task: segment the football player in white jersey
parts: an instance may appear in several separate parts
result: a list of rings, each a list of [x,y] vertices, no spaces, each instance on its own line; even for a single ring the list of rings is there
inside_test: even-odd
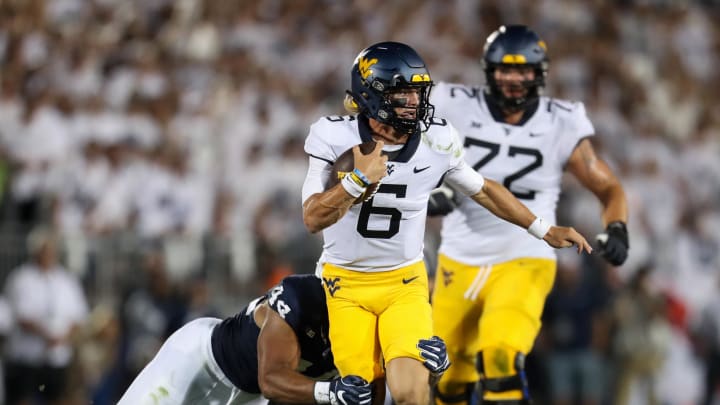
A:
[[[627,257],[628,239],[625,224],[627,220],[627,204],[622,185],[604,162],[596,156],[589,138],[595,132],[582,103],[565,101],[541,96],[548,67],[545,43],[526,26],[503,26],[488,37],[483,58],[487,84],[484,88],[442,83],[434,88],[432,101],[438,112],[459,130],[465,150],[465,160],[473,169],[481,171],[486,179],[492,179],[504,185],[532,211],[553,223],[563,172],[566,168],[588,189],[596,195],[603,207],[602,218],[607,227],[599,240],[605,258],[614,265],[621,265]],[[439,382],[435,397],[446,403],[469,402],[475,382],[480,381],[485,404],[522,404],[530,402],[523,367],[524,356],[530,351],[540,327],[540,319],[545,299],[553,284],[556,270],[555,252],[545,244],[478,207],[468,198],[460,198],[456,209],[443,219],[433,302],[435,332],[446,341],[453,367]],[[450,210],[452,193],[445,188],[434,191],[428,211],[443,214]]]
[[[579,252],[592,250],[585,239],[571,228],[553,226],[530,211],[503,186],[491,180],[486,180],[464,161],[462,146],[453,127],[443,119],[435,118],[428,98],[433,83],[424,62],[411,47],[397,42],[384,42],[368,47],[358,55],[351,69],[351,86],[345,105],[358,115],[322,118],[312,125],[304,147],[311,160],[302,193],[304,222],[311,232],[323,231],[324,248],[318,264],[318,272],[324,280],[330,324],[330,336],[336,365],[341,376],[357,375],[370,382],[384,375],[395,403],[425,405],[429,402],[428,372],[417,346],[419,340],[433,335],[426,270],[422,258],[424,225],[430,192],[444,179],[494,214],[512,222],[555,247],[577,246]],[[345,174],[337,185],[326,188],[335,160],[351,147],[354,154],[354,171]],[[370,185],[381,181],[376,193],[360,204],[354,204]],[[363,156],[356,144],[376,140],[375,151]],[[436,362],[438,367],[429,374],[437,375],[448,367],[447,363]]]

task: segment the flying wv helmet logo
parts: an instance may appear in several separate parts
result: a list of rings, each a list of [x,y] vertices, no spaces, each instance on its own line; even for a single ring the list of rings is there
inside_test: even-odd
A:
[[[444,286],[448,286],[453,281],[452,276],[453,278],[454,272],[450,271],[444,268],[441,268],[443,279]]]
[[[334,293],[342,287],[339,284],[340,279],[339,277],[335,277],[334,279],[327,278],[323,278],[324,283],[330,295],[334,297]]]
[[[358,69],[361,76],[365,81],[373,72],[370,68],[378,62],[378,58],[373,58],[371,59],[363,57],[360,57],[358,64]]]

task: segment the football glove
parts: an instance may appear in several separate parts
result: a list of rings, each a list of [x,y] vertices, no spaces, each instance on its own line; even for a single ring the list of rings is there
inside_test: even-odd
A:
[[[605,231],[597,236],[596,239],[599,245],[601,253],[606,260],[611,264],[618,267],[624,263],[628,256],[629,242],[627,229],[625,223],[619,221],[615,221],[608,224]]]
[[[450,366],[450,363],[445,342],[437,336],[433,336],[431,339],[422,339],[418,342],[417,347],[420,351],[420,354],[425,360],[423,364],[430,372],[433,376],[438,377],[442,375]]]
[[[354,375],[350,375],[345,377],[338,377],[330,381],[330,405],[370,405],[372,398],[372,386],[361,377]]]
[[[428,203],[427,216],[443,216],[448,214],[453,211],[456,206],[454,199],[455,193],[450,187],[442,186],[431,191]]]

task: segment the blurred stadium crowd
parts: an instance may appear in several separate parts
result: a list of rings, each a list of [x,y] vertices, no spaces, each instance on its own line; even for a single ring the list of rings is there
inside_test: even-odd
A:
[[[430,66],[434,80],[483,83],[479,61],[485,37],[503,23],[527,23],[547,41],[551,61],[547,95],[584,101],[596,129],[595,146],[621,177],[630,200],[630,260],[621,268],[609,268],[594,256],[579,259],[561,252],[556,286],[547,303],[544,327],[528,366],[537,403],[678,404],[710,403],[720,380],[720,73],[720,2],[667,0],[581,1],[564,0],[416,1],[412,0],[345,2],[314,0],[209,1],[201,0],[3,0],[0,4],[0,272],[5,297],[0,312],[6,380],[14,390],[18,368],[49,362],[54,370],[70,370],[58,389],[66,403],[112,403],[173,329],[196,316],[228,316],[285,274],[313,272],[321,239],[306,232],[301,220],[300,191],[307,163],[302,144],[309,125],[322,115],[340,114],[351,63],[359,50],[381,40],[402,40],[417,49]],[[589,237],[602,230],[595,198],[568,179],[559,212],[561,223],[572,225]],[[439,221],[429,220],[427,248],[431,262]],[[14,317],[35,317],[46,332],[13,324]]]

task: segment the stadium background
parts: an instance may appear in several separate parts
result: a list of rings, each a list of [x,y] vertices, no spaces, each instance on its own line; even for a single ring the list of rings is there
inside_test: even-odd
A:
[[[198,315],[231,315],[277,279],[292,272],[313,272],[321,240],[306,233],[301,220],[300,190],[307,162],[302,146],[309,125],[321,115],[342,114],[342,96],[349,83],[349,66],[359,50],[381,40],[399,40],[415,47],[428,63],[434,80],[483,83],[479,61],[485,37],[502,23],[527,23],[547,41],[551,61],[547,95],[584,101],[598,134],[593,144],[623,180],[630,202],[630,260],[621,268],[610,268],[595,256],[580,259],[562,251],[556,289],[549,301],[545,324],[528,367],[538,403],[552,403],[549,389],[557,361],[589,360],[606,403],[614,403],[617,391],[627,392],[628,403],[700,404],[706,389],[705,370],[720,363],[720,110],[719,106],[720,1],[596,1],[546,0],[341,2],[313,0],[204,1],[200,0],[3,0],[0,4],[0,219],[0,282],[28,258],[26,241],[34,229],[51,229],[58,235],[64,266],[82,282],[90,310],[77,338],[67,403],[112,403],[173,329]],[[568,178],[559,211],[560,223],[573,225],[589,237],[600,231],[598,202]],[[430,220],[426,246],[431,264],[439,222]],[[3,334],[12,335],[11,311],[0,311]],[[8,298],[2,308],[14,307]]]

